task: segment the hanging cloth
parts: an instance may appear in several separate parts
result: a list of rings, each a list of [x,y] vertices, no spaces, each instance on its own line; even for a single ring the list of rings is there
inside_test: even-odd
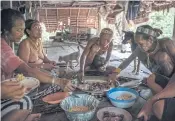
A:
[[[128,20],[132,20],[136,19],[136,18],[138,15],[140,8],[140,6],[141,2],[139,1],[129,1],[128,6],[127,14],[126,15],[126,19]]]

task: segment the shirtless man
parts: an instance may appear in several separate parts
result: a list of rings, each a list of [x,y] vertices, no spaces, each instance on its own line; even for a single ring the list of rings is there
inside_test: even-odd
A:
[[[84,50],[81,57],[80,62],[80,80],[82,81],[84,76],[84,72],[89,69],[91,68],[95,68],[97,70],[101,71],[105,71],[110,58],[113,46],[112,38],[113,36],[113,31],[109,28],[105,28],[101,30],[100,37],[95,37],[88,41],[87,45]],[[101,55],[105,54],[107,51],[106,59],[102,58]]]
[[[165,88],[169,80],[172,76],[173,73],[175,73],[175,41],[168,38],[164,38],[158,39],[157,37],[162,33],[160,30],[152,28],[152,27],[148,25],[145,25],[138,27],[135,34],[135,40],[138,45],[138,46],[132,54],[122,63],[119,66],[114,72],[114,73],[110,75],[111,80],[115,80],[117,74],[119,74],[121,70],[125,69],[137,56],[139,59],[152,73],[148,78],[146,82],[149,87],[156,93],[160,92],[163,88]]]

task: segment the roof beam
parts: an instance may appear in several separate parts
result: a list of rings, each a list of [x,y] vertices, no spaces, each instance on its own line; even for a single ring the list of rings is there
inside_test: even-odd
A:
[[[97,9],[97,7],[55,7],[57,8],[53,7],[51,8],[49,7],[38,7],[38,9]]]
[[[73,2],[71,2],[70,6],[73,6],[75,2],[74,0]]]

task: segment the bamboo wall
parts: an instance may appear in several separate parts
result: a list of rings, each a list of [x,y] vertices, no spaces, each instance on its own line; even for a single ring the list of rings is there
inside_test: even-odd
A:
[[[39,15],[39,21],[44,22],[46,26],[47,31],[49,32],[56,31],[59,25],[60,20],[61,22],[62,20],[63,24],[70,25],[70,29],[72,30],[72,33],[76,33],[75,34],[83,32],[83,33],[87,33],[88,28],[94,28],[98,29],[98,25],[99,19],[97,12],[97,9],[93,8],[95,9],[89,8],[85,9],[81,8],[75,8],[65,9],[59,8],[57,9],[38,9]]]

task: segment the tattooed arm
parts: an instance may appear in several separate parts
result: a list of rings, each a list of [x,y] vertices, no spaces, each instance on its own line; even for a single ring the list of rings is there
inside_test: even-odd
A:
[[[161,43],[166,51],[167,52],[162,52],[159,56],[158,60],[161,67],[161,69],[165,74],[167,76],[173,75],[172,74],[174,70],[175,64],[175,42],[171,40],[170,40],[167,38],[166,40],[162,40],[162,43]]]

